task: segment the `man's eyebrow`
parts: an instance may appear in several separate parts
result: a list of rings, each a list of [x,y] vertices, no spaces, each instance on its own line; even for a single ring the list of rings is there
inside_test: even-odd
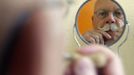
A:
[[[97,13],[99,11],[111,11],[107,9],[100,9],[94,12]],[[117,8],[116,10],[115,8],[115,11],[119,11],[123,12],[121,8]]]
[[[99,12],[100,11],[109,11],[105,9],[98,9],[100,10],[96,10],[95,13]]]
[[[118,8],[114,11],[119,11],[124,12],[120,9],[122,8]]]

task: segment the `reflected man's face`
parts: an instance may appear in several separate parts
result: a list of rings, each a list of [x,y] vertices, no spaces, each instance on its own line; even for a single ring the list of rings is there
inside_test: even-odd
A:
[[[93,19],[93,23],[95,26],[95,28],[102,28],[106,26],[106,25],[111,26],[112,24],[116,25],[119,29],[116,31],[111,31],[111,29],[107,30],[106,32],[111,35],[112,39],[115,40],[120,36],[123,30],[124,24],[124,16],[122,11],[118,5],[111,0],[97,0],[95,7]]]

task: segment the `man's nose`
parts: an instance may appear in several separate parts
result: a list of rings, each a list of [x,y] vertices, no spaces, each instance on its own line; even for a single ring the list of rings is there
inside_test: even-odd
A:
[[[115,18],[113,14],[109,14],[106,20],[106,24],[110,24],[115,23]]]

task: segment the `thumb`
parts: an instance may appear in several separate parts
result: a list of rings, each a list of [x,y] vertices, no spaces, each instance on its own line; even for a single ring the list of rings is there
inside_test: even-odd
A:
[[[90,61],[92,60],[86,57],[82,57],[84,58],[77,59],[75,62],[74,71],[75,75],[97,75],[94,64],[92,63],[94,62]]]

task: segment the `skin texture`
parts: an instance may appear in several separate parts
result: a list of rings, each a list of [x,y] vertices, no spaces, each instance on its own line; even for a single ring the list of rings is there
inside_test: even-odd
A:
[[[24,24],[24,26],[19,34],[20,36],[15,40],[16,42],[12,48],[13,54],[12,52],[11,60],[12,61],[8,62],[8,69],[6,70],[9,75],[62,75],[62,64],[63,64],[62,60],[62,56],[64,45],[65,44],[63,39],[65,34],[63,34],[64,31],[62,22],[64,18],[66,10],[67,10],[67,2],[66,4],[65,0],[55,0],[59,5],[55,5],[54,6],[55,2],[53,3],[54,0],[37,0],[33,0],[33,3],[31,3],[32,8],[26,4],[22,2],[22,5],[18,6],[18,8],[23,8],[19,10],[16,9],[16,13],[20,15],[22,15],[23,12],[28,12],[31,16],[26,19],[25,20],[23,24]],[[6,20],[11,19],[12,17],[9,18],[4,20]],[[12,28],[15,26],[10,26],[9,28],[12,27]],[[8,24],[7,26],[7,27],[4,28],[8,28]],[[7,36],[2,35],[5,37]],[[15,0],[13,1],[17,2]],[[56,68],[59,67],[59,69]],[[6,7],[6,2],[5,5]],[[10,25],[12,24],[11,22]],[[21,2],[20,3],[21,5]],[[12,4],[11,5],[12,7]],[[44,5],[41,5],[42,4]],[[28,9],[25,9],[26,8]],[[10,11],[9,12],[10,14]],[[56,63],[53,63],[54,62]]]
[[[108,46],[113,44],[121,35],[123,31],[124,27],[124,17],[122,12],[118,5],[111,0],[97,0],[96,5],[95,3],[95,8],[93,18],[92,17],[94,27],[96,28],[92,31],[87,32],[83,35],[87,41],[92,43],[103,44],[108,45]],[[110,31],[112,30],[107,31],[103,31],[98,28],[102,28],[106,25],[110,25],[111,27],[111,24],[115,24],[115,25],[120,28],[116,31]],[[105,13],[106,12],[108,13]]]
[[[47,11],[47,12],[41,9],[33,13],[32,17],[28,19],[28,22],[24,25],[26,25],[22,31],[20,35],[20,38],[18,38],[17,42],[13,50],[15,51],[13,55],[11,63],[10,62],[9,74],[14,75],[52,75],[56,74],[57,75],[61,75],[62,73],[62,51],[65,45],[58,41],[61,41],[62,39],[62,43],[64,38],[65,37],[61,37],[63,36],[62,29],[59,29],[63,27],[61,25],[60,17],[55,19],[58,19],[56,22],[53,15],[54,12],[55,14],[54,10],[53,13],[49,13],[49,11]],[[57,65],[60,68],[58,69],[57,70]],[[53,63],[54,61],[55,63],[55,64]],[[56,38],[53,38],[54,37]],[[54,72],[51,72],[52,71]]]
[[[76,66],[77,67],[80,68],[78,67],[82,66],[81,68],[81,72],[87,72],[82,74],[83,75],[88,75],[86,74],[91,75],[124,75],[124,70],[123,72],[122,64],[119,57],[112,52],[111,50],[104,46],[100,45],[99,45],[93,44],[95,45],[92,45],[85,47],[80,48],[76,50],[79,54],[80,52],[80,54],[85,56],[84,59],[87,55],[88,58],[88,56],[93,54],[100,53],[104,54],[107,58],[106,62],[108,63],[106,64],[105,65],[105,66],[101,68],[96,67],[92,67],[96,64],[92,63],[92,59],[91,62],[89,58],[90,63],[82,59],[79,59],[79,61],[77,60],[73,61],[72,64],[67,68],[71,68],[70,72],[69,70],[68,70],[65,75],[78,75],[76,74],[80,75],[80,71],[75,71]],[[87,66],[91,65],[90,66],[90,67]],[[94,71],[95,70],[97,71]],[[95,72],[97,73],[94,73]]]

